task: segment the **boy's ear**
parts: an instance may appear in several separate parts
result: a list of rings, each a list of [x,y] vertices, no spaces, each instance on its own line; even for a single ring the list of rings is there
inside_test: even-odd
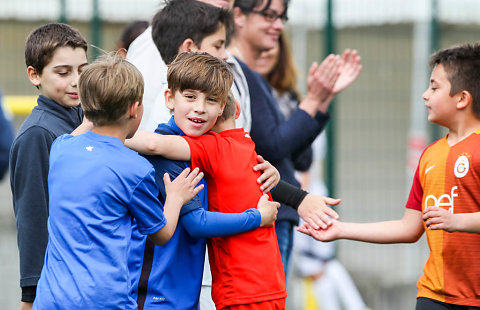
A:
[[[226,99],[223,103],[222,105],[221,103],[219,114],[218,112],[218,117],[220,117],[223,113],[224,109],[226,105]]]
[[[132,119],[137,119],[138,117],[138,110],[141,103],[140,101],[135,101],[134,103],[130,105],[128,112],[129,114],[129,118]]]
[[[170,111],[173,111],[174,109],[174,95],[170,89],[166,89],[164,94],[165,98],[165,103],[167,107]]]
[[[236,111],[235,112],[235,119],[238,119],[240,115],[241,111],[241,109],[240,104],[238,100],[235,100]]]
[[[473,98],[470,92],[465,90],[464,90],[458,93],[458,95],[459,97],[457,103],[457,109],[463,109],[470,105],[472,101],[472,97]]]
[[[39,87],[40,85],[40,74],[38,74],[38,72],[34,67],[30,66],[28,66],[27,69],[27,74],[30,81],[34,86]]]
[[[244,14],[242,10],[238,7],[234,7],[233,12],[233,16],[234,22],[237,27],[241,28],[245,25],[246,19],[246,14]]]
[[[188,39],[185,39],[179,47],[178,53],[186,52],[196,51],[199,49],[191,38],[186,38]]]

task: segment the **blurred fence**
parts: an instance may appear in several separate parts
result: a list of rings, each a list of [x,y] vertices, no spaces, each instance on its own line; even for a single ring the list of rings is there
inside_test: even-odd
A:
[[[334,168],[335,195],[344,201],[337,209],[343,220],[365,222],[398,218],[402,216],[411,181],[407,164],[413,119],[417,113],[412,110],[415,105],[423,106],[420,90],[427,87],[429,74],[426,60],[432,47],[442,48],[455,44],[477,41],[480,33],[480,4],[473,0],[450,1],[332,0],[335,50],[339,52],[346,48],[356,48],[362,57],[363,71],[356,83],[337,97],[334,121],[335,157],[329,164]],[[20,96],[37,96],[37,91],[27,80],[22,48],[26,37],[31,30],[44,23],[65,20],[81,31],[90,42],[94,37],[100,49],[113,50],[123,28],[128,22],[139,19],[149,20],[159,6],[160,1],[149,0],[133,1],[92,0],[78,3],[69,0],[19,1],[0,0],[0,43],[0,86],[10,107],[15,108],[17,126],[31,107],[21,108],[21,104],[29,101]],[[373,245],[348,241],[338,242],[338,257],[353,275],[368,304],[375,309],[412,309],[415,301],[415,283],[422,271],[428,251],[424,238],[414,245]],[[300,72],[300,89],[305,90],[304,79],[310,62],[323,59],[325,46],[326,1],[290,0],[290,20],[287,30],[291,40],[295,59]],[[0,184],[1,195],[0,209],[3,229],[14,230],[13,217],[8,181]],[[16,308],[18,295],[12,294],[12,285],[18,285],[18,279],[2,277],[0,291],[9,296],[0,296],[0,309]],[[420,24],[433,26],[425,39],[416,37],[416,29]],[[435,133],[424,119],[420,125],[428,142]],[[424,42],[429,47],[418,54],[418,43]],[[300,304],[289,301],[290,309],[300,309]],[[97,13],[100,21],[92,28],[92,19]],[[9,253],[0,253],[0,257],[15,255],[8,246]],[[89,61],[93,58],[93,48],[89,47]],[[93,10],[96,4],[98,11]]]

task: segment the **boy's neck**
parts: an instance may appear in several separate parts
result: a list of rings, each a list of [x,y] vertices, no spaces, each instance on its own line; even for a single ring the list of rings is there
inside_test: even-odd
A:
[[[123,144],[129,133],[130,132],[123,127],[117,124],[110,124],[108,125],[99,126],[95,126],[90,130],[93,132],[100,135],[115,137],[121,140]]]
[[[472,115],[465,118],[459,121],[454,122],[454,125],[448,126],[449,132],[448,131],[447,141],[450,146],[454,145],[463,140],[472,134],[480,128],[480,119],[476,117]]]

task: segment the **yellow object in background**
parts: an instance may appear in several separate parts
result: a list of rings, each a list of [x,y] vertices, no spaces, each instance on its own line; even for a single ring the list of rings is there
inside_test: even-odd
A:
[[[318,310],[321,308],[320,307],[316,299],[313,288],[313,279],[307,277],[303,279],[304,295],[304,306],[303,310]]]
[[[11,111],[15,116],[28,116],[31,112],[33,108],[37,105],[37,96],[4,96],[4,107]]]

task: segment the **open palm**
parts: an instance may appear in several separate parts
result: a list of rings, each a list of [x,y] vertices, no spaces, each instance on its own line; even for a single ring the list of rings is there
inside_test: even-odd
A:
[[[303,233],[312,237],[318,241],[326,242],[330,241],[337,240],[339,235],[339,231],[337,225],[338,221],[333,219],[332,220],[333,224],[326,229],[315,229],[307,223],[305,223],[297,228],[297,231]]]
[[[342,66],[340,70],[340,74],[337,79],[332,93],[337,94],[349,86],[352,82],[356,80],[362,69],[362,65],[360,64],[361,58],[358,54],[356,50],[346,49],[343,53],[341,57],[342,61]]]

